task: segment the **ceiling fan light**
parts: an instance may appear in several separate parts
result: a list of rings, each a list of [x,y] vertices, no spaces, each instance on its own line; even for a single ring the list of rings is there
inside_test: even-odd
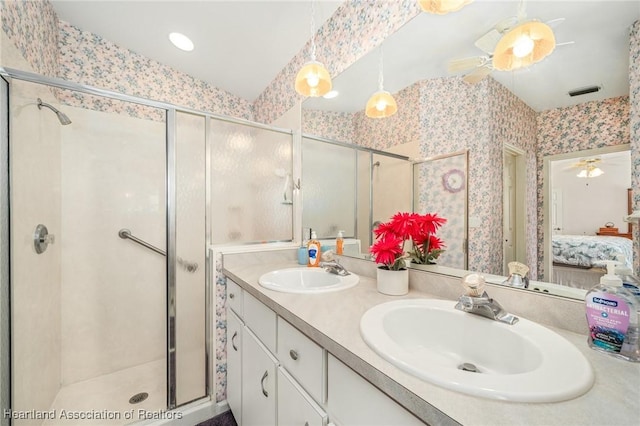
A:
[[[295,84],[295,89],[300,95],[311,97],[319,97],[328,93],[332,88],[331,78],[327,70],[322,63],[315,61],[309,61],[301,68],[296,77]]]
[[[585,168],[580,171],[577,175],[577,177],[582,178],[587,178],[598,177],[604,174],[604,171],[603,171],[599,168],[592,165],[587,165]]]
[[[594,169],[590,171],[590,177],[597,177],[603,175],[604,173],[602,170],[597,167],[594,168]]]
[[[369,99],[366,105],[365,112],[366,116],[373,118],[385,118],[394,115],[397,111],[397,103],[391,94],[386,91],[382,90],[373,94]]]
[[[418,0],[418,4],[422,11],[435,14],[439,14],[441,15],[460,10],[464,6],[472,2],[474,0]]]
[[[540,61],[553,52],[556,44],[555,37],[551,28],[547,25],[541,22],[533,20],[521,24],[515,27],[502,36],[494,51],[493,62],[494,69],[505,71],[509,71],[527,67],[535,63]]]
[[[522,58],[528,55],[533,51],[534,45],[534,41],[527,35],[521,35],[513,47],[513,53],[517,58]]]

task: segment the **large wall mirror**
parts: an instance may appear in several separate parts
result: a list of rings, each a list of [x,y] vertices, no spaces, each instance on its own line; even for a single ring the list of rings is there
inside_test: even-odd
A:
[[[485,66],[504,26],[515,19],[520,2],[476,1],[459,11],[442,16],[422,13],[385,39],[384,43],[337,76],[332,83],[339,95],[331,99],[309,98],[303,104],[302,119],[303,133],[409,157],[414,162],[464,152],[466,209],[461,220],[468,236],[464,244],[465,268],[455,263],[459,256],[443,257],[441,265],[504,276],[509,260],[529,265],[531,278],[573,288],[581,285],[567,284],[566,277],[554,278],[553,235],[597,236],[614,227],[620,235],[628,232],[625,217],[631,168],[622,155],[629,152],[629,28],[640,16],[640,9],[636,1],[526,1],[526,17],[551,24],[558,44],[551,56],[524,70],[508,72],[495,71]],[[371,119],[364,116],[364,106],[373,92],[377,91],[381,80],[398,104],[398,113],[385,119]],[[445,194],[435,195],[425,186],[411,198],[429,200],[430,206],[413,207],[435,211],[441,208],[437,203]],[[582,228],[553,230],[552,215],[571,223],[574,212],[579,211]],[[550,199],[560,185],[567,185],[564,194],[583,194],[579,197],[564,197],[560,204]],[[581,171],[595,165],[604,172],[601,176],[578,177]],[[569,96],[570,91],[596,86],[599,90],[579,96]],[[584,288],[561,294],[584,298]],[[593,269],[594,265],[566,265],[560,268]],[[392,212],[403,209],[387,200],[385,208]],[[558,161],[556,173],[545,168]],[[413,172],[405,187],[413,189]],[[611,209],[596,212],[596,205]],[[458,66],[453,74],[447,66]],[[599,271],[589,270],[592,279]],[[620,159],[608,157],[618,152]],[[474,60],[453,62],[467,57]],[[451,165],[444,173],[457,168]],[[611,183],[614,174],[619,180]]]

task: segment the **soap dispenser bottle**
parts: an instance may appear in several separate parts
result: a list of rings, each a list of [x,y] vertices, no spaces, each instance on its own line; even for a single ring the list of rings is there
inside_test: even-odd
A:
[[[607,261],[607,274],[602,277],[599,284],[591,289],[586,296],[586,315],[589,328],[588,344],[591,348],[628,361],[640,362],[640,350],[638,338],[638,302],[634,295],[623,287],[621,279],[614,274],[615,261]]]
[[[344,241],[343,232],[345,231],[340,230],[338,233],[336,240],[336,254],[341,255],[343,254],[344,248]]]
[[[321,259],[321,247],[320,243],[317,239],[317,235],[315,231],[312,231],[310,240],[307,245],[308,258],[308,262],[307,267],[318,267]]]

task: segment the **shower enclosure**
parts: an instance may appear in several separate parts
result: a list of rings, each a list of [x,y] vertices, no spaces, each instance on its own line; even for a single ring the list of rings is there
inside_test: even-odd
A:
[[[374,239],[373,230],[379,222],[388,221],[392,215],[399,211],[412,211],[412,164],[409,157],[305,134],[302,139],[303,203],[303,227],[315,229],[319,238],[335,238],[339,230],[345,237],[359,239],[361,244],[360,251],[366,254]]]
[[[14,425],[123,424],[139,420],[171,418],[169,410],[210,394],[207,319],[207,229],[206,165],[209,116],[163,104],[109,93],[15,71],[5,71],[2,82],[3,116],[8,122],[8,151],[3,148],[1,253],[2,302],[10,295],[10,330],[2,329],[3,347],[10,336],[10,397]],[[3,407],[9,397],[3,388]],[[2,316],[8,306],[3,302]]]

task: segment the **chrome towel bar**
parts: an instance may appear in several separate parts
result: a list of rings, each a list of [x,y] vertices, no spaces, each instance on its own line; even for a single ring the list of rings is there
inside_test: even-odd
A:
[[[166,256],[166,252],[140,239],[132,235],[130,230],[126,229],[121,229],[118,233],[119,237],[123,239],[129,239],[163,256]]]
[[[132,235],[130,230],[122,228],[118,233],[119,237],[123,239],[129,239],[138,244],[163,256],[166,256],[166,252]],[[194,273],[198,270],[199,266],[196,262],[192,263],[184,260],[180,257],[177,257],[177,263],[185,270],[190,273]]]

